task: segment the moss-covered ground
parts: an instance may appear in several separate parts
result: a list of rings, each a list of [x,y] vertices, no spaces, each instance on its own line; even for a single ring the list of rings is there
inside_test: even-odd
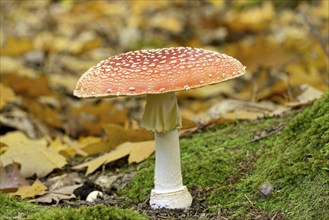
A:
[[[0,202],[1,206],[0,211],[0,219],[19,219],[42,220],[57,220],[61,219],[65,220],[70,219],[88,220],[95,219],[117,219],[124,220],[135,219],[140,220],[147,219],[146,214],[141,214],[131,209],[122,209],[115,207],[108,207],[104,205],[98,205],[89,207],[71,208],[64,208],[49,206],[43,206],[32,204],[28,202],[24,201],[19,201],[13,198],[11,198],[3,194],[0,194]]]
[[[279,117],[271,117],[254,121],[240,121],[225,125],[211,127],[181,139],[181,147],[182,169],[184,182],[194,195],[194,203],[202,203],[206,208],[205,212],[211,213],[231,219],[329,219],[329,92],[324,97],[311,105],[302,109],[296,110]],[[0,194],[0,219],[24,218],[29,219],[147,219],[146,214],[140,212],[144,209],[133,210],[99,205],[91,207],[69,208],[63,208],[50,206],[46,207],[16,200]],[[121,196],[128,197],[139,203],[146,202],[153,185],[154,156],[134,168],[139,171],[133,180],[120,192]]]
[[[305,109],[299,110],[280,117],[270,118],[249,122],[238,122],[224,126],[214,127],[202,132],[181,139],[181,147],[182,169],[184,181],[188,188],[200,188],[206,192],[205,202],[209,207],[210,211],[216,211],[227,217],[240,219],[253,218],[255,213],[264,217],[273,217],[289,219],[329,219],[329,94],[327,93],[324,97]],[[139,201],[144,201],[152,188],[153,180],[154,158],[152,158],[139,166],[137,175],[124,190],[122,194]],[[261,195],[261,187],[273,188],[272,192]]]

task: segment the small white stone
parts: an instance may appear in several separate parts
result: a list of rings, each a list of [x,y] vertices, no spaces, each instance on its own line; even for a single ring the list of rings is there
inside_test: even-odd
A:
[[[98,198],[103,198],[103,193],[99,191],[91,191],[93,192],[89,193],[86,199],[87,202],[96,202],[94,201]]]

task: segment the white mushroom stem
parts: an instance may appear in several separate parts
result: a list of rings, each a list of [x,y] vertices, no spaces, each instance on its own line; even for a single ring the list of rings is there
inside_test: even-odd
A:
[[[155,165],[154,192],[160,193],[164,193],[178,191],[184,188],[182,182],[181,168],[180,157],[180,150],[178,132],[177,128],[167,132],[155,132],[156,154]]]
[[[154,188],[151,193],[150,202],[151,208],[155,209],[159,208],[178,209],[189,208],[192,202],[192,198],[186,187],[183,185],[182,181],[180,157],[180,150],[178,128],[181,128],[181,117],[180,115],[176,97],[174,92],[169,93],[152,95],[147,95],[147,101],[142,119],[141,126],[147,129],[155,131],[156,154]]]

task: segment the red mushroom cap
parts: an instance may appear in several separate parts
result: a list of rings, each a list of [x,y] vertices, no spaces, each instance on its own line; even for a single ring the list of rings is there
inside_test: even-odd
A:
[[[177,91],[200,87],[221,82],[245,74],[245,68],[239,61],[232,57],[212,51],[202,49],[185,47],[175,47],[169,48],[145,50],[141,50],[110,57],[102,61],[88,70],[87,72],[82,75],[77,84],[74,93],[75,96],[87,98],[92,97],[117,96],[121,95],[134,96],[144,94],[153,94]]]

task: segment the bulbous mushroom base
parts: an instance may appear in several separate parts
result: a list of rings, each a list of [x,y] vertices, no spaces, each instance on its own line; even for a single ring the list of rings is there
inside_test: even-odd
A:
[[[161,193],[157,192],[154,190],[151,191],[150,204],[151,208],[154,209],[166,208],[167,209],[185,209],[190,207],[192,203],[192,197],[191,195],[185,186],[181,189],[182,190],[171,192]]]

